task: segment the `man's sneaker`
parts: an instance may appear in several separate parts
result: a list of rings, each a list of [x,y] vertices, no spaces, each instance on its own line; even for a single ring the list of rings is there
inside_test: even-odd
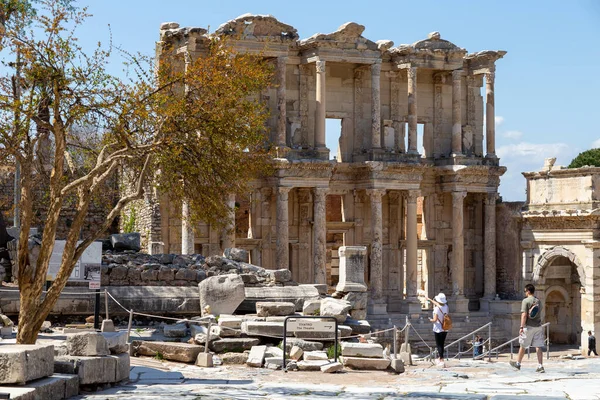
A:
[[[518,362],[514,361],[510,361],[509,363],[511,367],[512,367],[517,370],[520,370],[521,366]]]
[[[545,373],[544,367],[542,366],[538,366],[538,369],[537,367],[536,372],[541,373]]]

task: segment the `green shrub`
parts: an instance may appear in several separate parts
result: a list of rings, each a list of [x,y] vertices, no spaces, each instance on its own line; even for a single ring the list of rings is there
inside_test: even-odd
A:
[[[600,148],[595,148],[582,152],[573,159],[567,168],[579,168],[585,166],[591,166],[600,167]]]

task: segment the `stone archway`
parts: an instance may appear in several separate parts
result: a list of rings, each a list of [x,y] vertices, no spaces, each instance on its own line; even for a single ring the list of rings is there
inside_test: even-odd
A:
[[[562,257],[566,258],[576,267],[579,278],[583,285],[585,282],[585,273],[583,265],[577,256],[572,251],[562,246],[556,246],[542,254],[534,267],[532,277],[532,281],[534,284],[543,284],[545,281],[545,272],[548,266],[558,257]]]

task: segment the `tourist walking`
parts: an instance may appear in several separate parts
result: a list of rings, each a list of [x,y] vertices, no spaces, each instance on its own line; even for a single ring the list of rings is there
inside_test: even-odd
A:
[[[592,352],[596,355],[594,356],[598,356],[598,354],[596,350],[596,340],[594,336],[591,331],[588,331],[588,357],[590,356]]]
[[[542,348],[545,344],[545,339],[541,319],[542,303],[538,298],[534,296],[535,288],[532,284],[526,284],[524,291],[526,298],[522,301],[521,310],[521,317],[519,333],[519,339],[520,347],[516,361],[510,361],[510,365],[518,371],[521,367],[521,362],[525,354],[525,350],[529,347],[535,347],[538,361],[538,366],[535,372],[544,373]]]
[[[440,367],[445,367],[444,360],[444,353],[445,341],[449,328],[445,329],[443,325],[444,317],[449,314],[449,309],[447,302],[446,296],[444,293],[440,293],[432,299],[427,299],[435,305],[433,312],[433,316],[430,320],[433,324],[433,328],[438,356],[437,365]]]

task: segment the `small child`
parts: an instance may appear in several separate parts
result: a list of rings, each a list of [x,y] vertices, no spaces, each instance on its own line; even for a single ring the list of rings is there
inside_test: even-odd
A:
[[[477,335],[473,343],[474,357],[480,356],[482,354],[483,344],[483,339],[478,335]]]

